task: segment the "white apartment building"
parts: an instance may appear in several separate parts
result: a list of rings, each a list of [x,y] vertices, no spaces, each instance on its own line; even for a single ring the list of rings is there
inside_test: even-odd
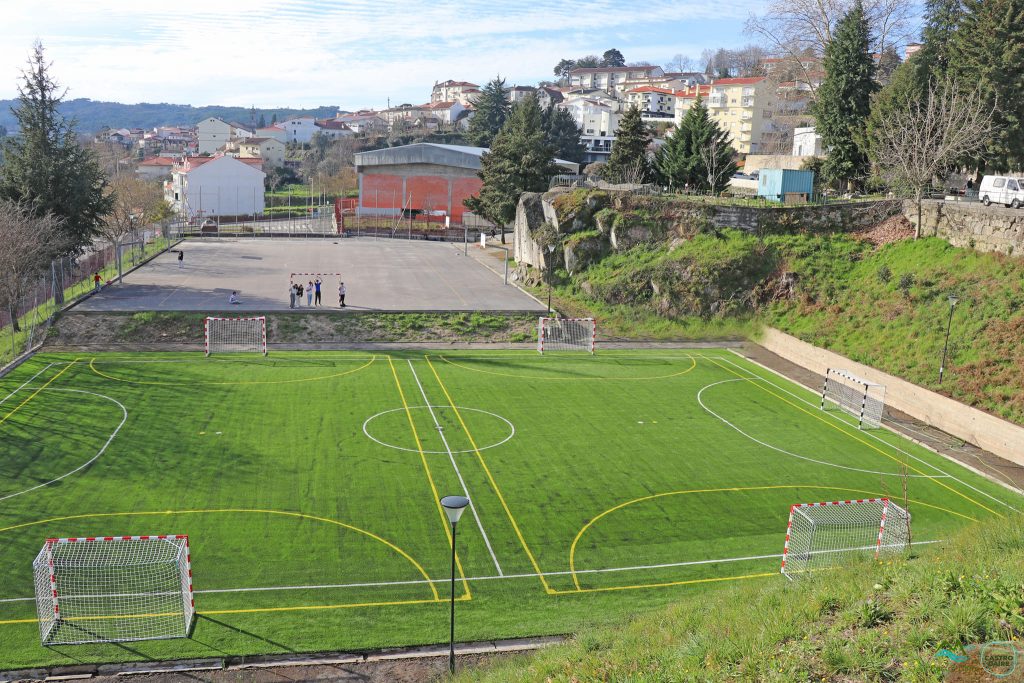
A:
[[[665,75],[664,71],[661,67],[653,66],[637,66],[635,67],[613,67],[579,68],[570,71],[570,88],[575,89],[598,89],[609,93],[616,92],[622,95],[628,88],[627,83],[634,87],[640,85],[651,84]]]
[[[229,156],[189,157],[173,169],[171,179],[164,184],[165,198],[174,210],[189,220],[218,216],[256,215],[264,210],[264,173],[259,159],[239,159]]]
[[[675,118],[676,102],[675,90],[651,86],[644,86],[626,92],[626,100],[627,106],[636,106],[640,111],[643,118],[648,119],[666,119],[670,121]]]
[[[315,122],[316,132],[323,136],[333,139],[354,136],[355,132],[344,122],[332,119],[326,120],[319,120]]]
[[[256,129],[255,133],[255,137],[264,138],[272,138],[284,143],[287,139],[287,135],[284,128],[279,124],[274,124]]]
[[[197,128],[198,154],[212,154],[226,145],[232,138],[233,127],[228,123],[218,118],[210,117],[199,122]]]
[[[467,82],[448,80],[441,82],[435,82],[432,89],[430,103],[443,102],[449,102],[454,101],[459,102],[464,106],[470,105],[473,98],[479,95],[479,85]]]
[[[279,125],[285,130],[285,142],[291,142],[301,144],[306,144],[310,142],[313,135],[317,130],[314,117],[298,117],[279,122]]]
[[[528,86],[513,86],[506,89],[510,104],[515,104],[523,100],[529,95],[536,95],[537,89],[536,87]]]
[[[823,156],[822,138],[821,135],[817,134],[814,127],[802,127],[793,129],[793,156]]]
[[[238,159],[259,159],[263,161],[264,168],[283,166],[285,157],[285,144],[274,138],[253,137],[240,142],[238,146]]]
[[[709,114],[730,137],[733,148],[740,154],[759,153],[763,135],[772,131],[771,120],[775,112],[777,96],[772,83],[763,77],[748,78],[731,78],[715,80],[708,85],[677,91],[675,117],[677,125],[695,101],[699,93],[708,109]]]
[[[576,97],[557,106],[569,111],[582,130],[581,141],[587,146],[584,164],[596,161],[606,161],[610,155],[613,142],[619,125],[620,115],[619,108],[615,103],[595,98]]]

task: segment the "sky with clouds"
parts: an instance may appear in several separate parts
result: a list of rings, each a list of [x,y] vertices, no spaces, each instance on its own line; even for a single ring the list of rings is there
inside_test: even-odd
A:
[[[598,53],[615,46],[627,59],[662,64],[678,52],[697,58],[704,48],[737,47],[751,41],[742,31],[746,17],[763,6],[760,0],[502,0],[151,0],[2,0],[0,30],[0,99],[15,97],[17,79],[35,39],[42,40],[58,80],[70,89],[68,96],[129,103],[160,102],[268,107],[335,105],[349,109],[428,101],[431,84],[448,78],[482,83],[499,73],[511,84],[531,84],[551,76],[558,59]]]

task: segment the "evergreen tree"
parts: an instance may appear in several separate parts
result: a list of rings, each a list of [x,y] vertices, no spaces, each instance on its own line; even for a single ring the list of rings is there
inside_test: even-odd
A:
[[[79,145],[74,130],[75,122],[64,117],[58,110],[64,95],[51,75],[42,44],[36,42],[19,88],[19,104],[13,111],[21,133],[19,137],[4,139],[5,163],[0,169],[0,198],[27,204],[36,216],[41,218],[49,214],[61,219],[59,239],[54,241],[51,258],[76,253],[91,243],[111,206],[106,177],[91,151]]]
[[[625,66],[625,59],[622,53],[617,49],[612,48],[603,53],[601,61],[601,66],[606,67],[621,67]]]
[[[258,122],[258,127],[261,128],[265,128],[266,126],[266,122],[265,115],[261,112]]]
[[[639,109],[634,105],[621,117],[610,157],[603,170],[603,178],[614,183],[644,183],[651,179],[652,173],[647,151],[652,139],[650,128],[642,121]]]
[[[659,183],[676,188],[694,187],[691,148],[692,150],[690,128],[684,123],[697,106],[703,106],[699,97],[680,123],[667,138],[665,144],[660,147],[654,157],[653,167]]]
[[[655,156],[655,165],[660,180],[673,187],[680,188],[687,187],[697,191],[719,193],[725,190],[732,175],[736,172],[735,153],[729,142],[729,137],[710,116],[702,100],[699,96],[673,133]]]
[[[546,141],[552,148],[556,158],[577,163],[581,163],[585,157],[586,147],[581,140],[582,130],[568,111],[551,104],[543,113],[543,121]]]
[[[271,125],[273,125],[277,123],[277,114],[276,112],[272,114]]]
[[[534,95],[529,95],[514,107],[505,124],[491,144],[489,152],[483,155],[479,175],[483,183],[479,195],[465,200],[465,207],[499,226],[505,226],[514,220],[518,201],[523,192],[540,192],[548,190],[549,178],[557,172],[552,148],[545,140],[542,111]]]
[[[869,27],[862,3],[858,0],[852,9],[838,21],[832,39],[825,48],[823,67],[826,75],[819,89],[813,111],[827,156],[823,169],[826,179],[839,183],[842,188],[866,176],[869,168],[866,137],[866,129],[872,94],[879,88],[874,79],[874,65],[869,49]]]
[[[891,117],[902,107],[904,102],[920,100],[927,92],[928,80],[916,55],[912,59],[899,66],[894,72],[890,81],[873,97],[867,130],[869,143],[869,149],[872,159],[876,158],[874,147],[877,141],[877,135],[883,121]]]
[[[480,94],[472,102],[475,110],[468,127],[467,138],[473,145],[480,147],[489,147],[495,137],[502,128],[509,115],[509,103],[504,79],[497,77],[485,85]]]
[[[924,12],[925,24],[922,33],[923,47],[915,57],[923,71],[921,77],[922,85],[932,78],[941,83],[949,74],[952,44],[958,28],[964,16],[963,0],[926,0]]]
[[[1021,26],[1024,21],[1024,0],[964,0],[964,16],[951,44],[950,53],[950,69],[962,83],[980,84],[986,102],[995,112],[996,131],[982,156],[985,161],[976,161],[978,170],[982,172],[987,165],[996,170],[1008,170],[1020,168],[1024,163],[1024,82],[1020,79],[1019,68],[1024,62],[1024,36],[1021,32]]]

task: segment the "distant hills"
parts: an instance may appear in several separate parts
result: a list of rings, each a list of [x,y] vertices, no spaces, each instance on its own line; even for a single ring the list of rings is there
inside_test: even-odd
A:
[[[322,106],[311,109],[256,109],[254,116],[252,110],[246,107],[212,106],[194,107],[190,105],[154,103],[125,104],[114,102],[94,101],[85,97],[66,101],[61,106],[62,114],[77,119],[77,130],[84,135],[94,133],[106,126],[113,128],[153,128],[159,126],[190,126],[210,116],[248,124],[252,118],[258,124],[261,113],[269,125],[275,113],[279,121],[294,116],[313,116],[319,118],[333,117],[339,110],[334,106]],[[18,127],[10,107],[17,105],[17,100],[0,100],[0,126],[12,130]]]

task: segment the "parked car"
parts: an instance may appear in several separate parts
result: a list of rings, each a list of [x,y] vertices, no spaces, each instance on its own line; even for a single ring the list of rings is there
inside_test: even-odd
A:
[[[986,207],[993,203],[1001,203],[1008,207],[1019,208],[1024,205],[1024,179],[1005,176],[987,175],[983,177],[979,189],[979,198]]]

